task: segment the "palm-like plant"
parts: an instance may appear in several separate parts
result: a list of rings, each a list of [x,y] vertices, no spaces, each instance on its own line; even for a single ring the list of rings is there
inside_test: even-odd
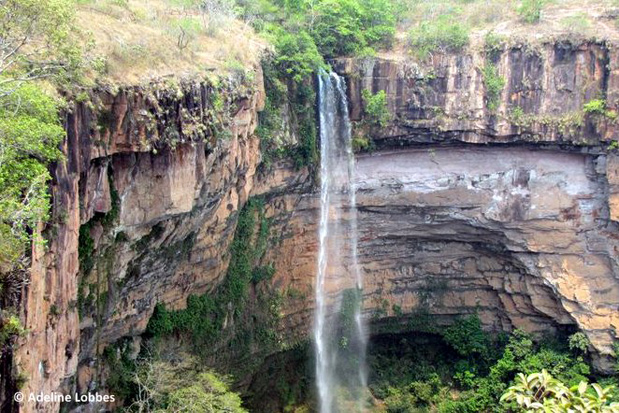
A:
[[[545,369],[540,373],[534,373],[526,376],[520,372],[515,380],[515,384],[506,391],[501,398],[501,402],[516,402],[521,411],[531,413],[619,413],[619,403],[610,402],[610,394],[612,386],[603,388],[598,384],[589,384],[583,381],[578,385],[568,389],[564,384],[550,375]]]

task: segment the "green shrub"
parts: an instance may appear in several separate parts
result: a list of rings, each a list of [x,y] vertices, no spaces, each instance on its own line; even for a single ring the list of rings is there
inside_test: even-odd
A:
[[[386,91],[382,90],[373,95],[369,90],[365,89],[362,92],[362,98],[364,103],[365,121],[371,126],[386,127],[391,117],[387,105]]]
[[[388,395],[385,399],[386,412],[391,413],[414,413],[416,409],[414,407],[418,401],[416,396],[410,393],[394,387],[390,387],[388,390]]]
[[[582,332],[578,332],[570,336],[568,340],[569,349],[580,353],[587,353],[590,342],[586,335]]]
[[[355,136],[352,141],[352,148],[354,152],[369,151],[373,148],[374,144],[373,140],[370,138],[366,136]]]
[[[17,336],[22,335],[25,331],[19,319],[16,315],[3,311],[1,315],[0,323],[0,350],[8,343],[10,339]]]
[[[392,43],[395,32],[395,17],[392,11],[391,1],[386,0],[321,0],[316,6],[313,12],[316,17],[311,27],[311,32],[315,42],[323,56],[330,57],[355,54],[367,47],[379,46],[386,47]]]
[[[499,58],[505,47],[506,39],[504,36],[497,34],[492,30],[485,35],[484,40],[484,51],[486,55],[487,60],[493,61]]]
[[[157,352],[148,358],[138,358],[134,364],[132,376],[132,381],[129,385],[135,387],[135,398],[131,400],[125,397],[125,405],[131,406],[123,411],[132,412],[186,412],[207,413],[216,412],[245,413],[240,396],[230,390],[229,378],[205,369],[204,364],[200,359],[181,351],[180,353],[175,352],[172,356]]]
[[[595,114],[604,115],[606,111],[606,101],[602,99],[594,99],[584,104],[583,109],[585,113],[590,114]]]
[[[203,413],[218,412],[241,413],[247,412],[242,406],[242,401],[239,395],[229,390],[228,385],[223,380],[213,373],[209,372],[199,374],[193,385],[177,389],[171,392],[168,398],[168,405],[166,411],[171,412],[187,411],[188,412]]]
[[[589,385],[585,379],[577,385],[570,388],[542,368],[541,372],[537,372],[526,375],[519,372],[514,384],[501,396],[500,402],[513,402],[517,404],[519,411],[544,412],[610,412],[619,411],[619,403],[612,401],[612,387],[603,388],[598,384]]]
[[[520,4],[517,8],[517,12],[523,21],[530,24],[536,23],[540,20],[541,16],[542,10],[545,4],[545,0],[521,0]]]
[[[278,27],[274,32],[275,40],[275,47],[277,54],[275,60],[276,64],[282,72],[292,77],[295,82],[300,82],[324,66],[324,61],[316,46],[312,37],[304,30],[300,29],[296,32],[292,31],[288,31]]]
[[[469,44],[469,28],[448,15],[444,15],[433,21],[424,21],[417,27],[410,31],[409,35],[412,52],[420,58],[425,58],[434,52],[459,52]]]
[[[497,109],[500,102],[501,93],[505,85],[505,79],[498,74],[498,70],[491,62],[486,62],[482,72],[484,83],[486,90],[486,100],[488,109],[493,112]]]
[[[584,104],[583,109],[584,113],[586,114],[604,117],[605,118],[611,121],[616,121],[618,116],[617,112],[613,110],[608,109],[606,105],[606,101],[602,99],[594,99]]]
[[[225,322],[230,314],[238,318],[245,316],[250,307],[254,312],[250,318],[255,325],[249,322],[243,327],[247,330],[234,332],[238,334],[247,333],[248,340],[245,344],[259,338],[254,328],[259,324],[266,328],[272,324],[277,315],[271,312],[271,302],[263,298],[264,309],[257,304],[252,308],[248,305],[251,299],[249,293],[252,285],[272,276],[275,268],[270,264],[260,265],[265,253],[269,234],[268,223],[264,216],[263,201],[257,197],[249,200],[239,213],[235,235],[230,248],[230,260],[225,278],[215,291],[200,295],[189,295],[185,309],[176,311],[169,310],[162,304],[157,304],[147,326],[146,333],[153,337],[167,336],[171,334],[179,334],[189,338],[191,343],[198,348],[215,343],[222,338]]]
[[[40,87],[33,83],[19,85],[8,83],[13,90],[3,88],[0,93],[0,169],[0,271],[8,271],[19,259],[25,251],[25,247],[32,239],[32,229],[41,221],[45,221],[49,218],[50,198],[46,184],[51,178],[47,166],[51,162],[61,159],[62,155],[57,146],[66,134],[58,117],[59,102],[42,92]]]
[[[454,348],[460,355],[465,356],[480,354],[486,354],[489,343],[489,339],[486,333],[482,330],[480,318],[475,315],[459,319],[455,323],[444,330],[443,335],[445,342]]]
[[[395,36],[395,23],[396,17],[394,9],[394,4],[393,0],[359,0],[363,10],[362,19],[362,31],[364,35],[366,44],[370,47],[391,47]]]
[[[481,324],[478,317],[472,316],[460,320],[442,332],[442,339],[422,339],[421,343],[409,342],[404,338],[389,345],[387,353],[383,349],[380,354],[369,354],[373,372],[369,386],[375,397],[384,400],[387,411],[432,411],[461,413],[520,411],[515,404],[500,404],[499,400],[513,382],[519,372],[528,375],[544,370],[568,386],[577,385],[589,377],[592,369],[569,346],[569,342],[582,341],[578,334],[565,341],[548,338],[536,343],[529,334],[516,330],[508,337],[503,335],[493,338],[481,330]],[[453,347],[455,354],[448,349]]]

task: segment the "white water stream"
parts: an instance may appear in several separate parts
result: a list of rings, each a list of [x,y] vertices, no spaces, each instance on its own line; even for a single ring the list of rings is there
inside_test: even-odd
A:
[[[321,196],[318,270],[315,289],[316,299],[314,338],[316,354],[316,376],[321,413],[363,411],[367,372],[365,364],[367,337],[361,312],[363,281],[357,258],[357,216],[354,180],[355,167],[345,82],[336,74],[320,73],[319,80],[320,149],[321,157]]]

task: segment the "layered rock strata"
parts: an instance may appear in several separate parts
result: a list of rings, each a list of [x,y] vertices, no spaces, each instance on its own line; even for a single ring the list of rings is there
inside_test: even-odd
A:
[[[385,90],[393,119],[388,127],[377,130],[359,126],[358,131],[374,134],[375,153],[358,155],[359,257],[365,276],[364,303],[367,316],[381,326],[381,320],[394,320],[401,331],[417,328],[413,320],[422,318],[443,326],[460,316],[477,312],[488,330],[520,328],[533,332],[580,328],[588,335],[598,368],[607,369],[618,322],[619,286],[616,255],[619,208],[619,160],[605,149],[617,132],[612,116],[583,113],[583,103],[602,96],[612,111],[619,92],[616,51],[603,44],[568,45],[559,43],[537,47],[521,46],[509,47],[490,60],[507,84],[490,111],[482,71],[489,58],[481,53],[440,56],[423,65],[402,59],[364,61],[338,60],[333,66],[348,78],[352,119],[363,120],[362,89]],[[31,280],[24,292],[22,317],[28,332],[14,358],[28,379],[24,392],[95,388],[105,381],[102,350],[123,338],[131,340],[136,350],[157,302],[176,310],[184,307],[190,294],[212,294],[225,275],[238,212],[250,197],[261,196],[271,228],[265,261],[273,264],[276,273],[262,284],[283,296],[277,333],[290,343],[306,339],[311,326],[317,246],[316,225],[319,204],[311,172],[282,161],[257,173],[262,156],[254,130],[265,98],[259,69],[252,87],[231,84],[224,92],[202,82],[97,94],[93,105],[79,104],[67,117],[68,138],[63,147],[67,160],[54,168],[54,223],[47,231],[47,250],[36,250]],[[57,410],[58,404],[24,405],[22,411]],[[213,104],[224,97],[225,111]]]

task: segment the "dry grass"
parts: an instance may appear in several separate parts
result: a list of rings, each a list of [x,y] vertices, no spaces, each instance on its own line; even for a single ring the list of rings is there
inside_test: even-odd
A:
[[[93,54],[97,57],[101,74],[98,78],[120,84],[138,84],[157,78],[172,76],[186,77],[200,73],[213,72],[219,74],[251,67],[257,63],[262,50],[268,45],[256,36],[252,28],[229,16],[206,16],[196,11],[186,10],[175,4],[174,0],[81,0],[76,18],[88,41],[94,40]]]
[[[405,13],[400,16],[396,45],[392,51],[386,51],[380,54],[392,57],[405,56],[408,49],[408,33],[410,29],[424,22],[430,22],[442,16],[448,15],[469,27],[471,34],[470,38],[472,46],[477,47],[482,46],[486,34],[491,31],[498,35],[518,41],[523,40],[530,42],[542,42],[560,38],[609,40],[619,42],[619,0],[549,0],[544,7],[540,22],[533,24],[525,24],[516,11],[520,0],[471,0],[467,2],[452,0],[423,0],[414,2],[407,0],[404,3],[409,5]]]
[[[137,84],[156,78],[172,76],[185,77],[206,72],[219,74],[241,70],[256,64],[262,51],[269,45],[256,35],[251,27],[231,16],[208,16],[181,8],[182,0],[79,0],[78,21],[86,39],[94,39],[94,53],[104,74],[98,78],[120,84]],[[520,0],[401,0],[405,7],[401,14],[396,44],[392,50],[379,53],[394,58],[405,58],[408,53],[408,30],[424,22],[430,22],[444,15],[449,15],[470,27],[472,46],[481,46],[488,31],[516,40],[545,41],[563,37],[619,40],[619,0],[551,0],[544,8],[540,23],[526,25],[515,12]]]

